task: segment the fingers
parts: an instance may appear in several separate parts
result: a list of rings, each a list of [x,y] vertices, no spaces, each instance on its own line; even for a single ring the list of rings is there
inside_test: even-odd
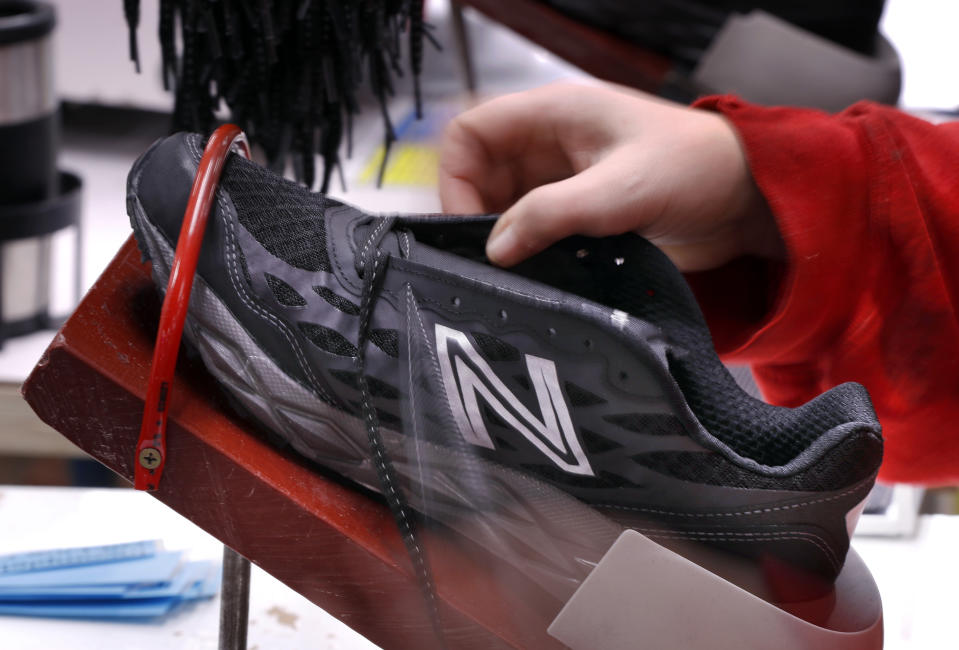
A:
[[[533,187],[565,178],[578,171],[566,149],[573,138],[596,131],[595,123],[603,123],[584,114],[580,107],[583,102],[578,95],[558,86],[550,86],[542,89],[500,97],[461,114],[448,125],[441,143],[439,177],[439,192],[444,211],[454,213],[502,211]]]
[[[488,209],[479,190],[469,178],[444,174],[441,167],[440,174],[439,190],[442,209],[445,213],[460,214],[480,214],[492,211],[492,209]]]
[[[635,230],[658,245],[683,269],[711,268],[744,252],[783,251],[768,208],[756,190],[737,133],[722,117],[609,87],[585,87],[556,85],[494,100],[458,117],[446,132],[441,155],[440,194],[447,212],[504,212],[486,245],[491,262],[508,267],[574,233],[602,237]],[[756,244],[741,233],[756,231],[755,219],[768,220],[772,234]]]
[[[443,211],[450,213],[480,213],[494,210],[493,205],[506,200],[513,191],[511,178],[492,179],[491,175],[499,163],[489,155],[482,128],[477,132],[471,124],[469,117],[471,110],[454,119],[445,129],[441,143],[439,169],[439,193]]]
[[[601,200],[596,200],[597,192],[602,190],[606,175],[603,164],[586,170],[568,179],[535,188],[523,197],[497,220],[486,247],[487,257],[495,264],[502,266],[511,266],[544,249],[558,240],[574,234],[601,236],[621,231],[622,227],[616,222],[615,216]]]
[[[517,102],[511,95],[491,101],[460,115],[449,124],[444,132],[441,144],[439,174],[439,190],[443,211],[451,213],[472,213],[494,211],[506,206],[516,191],[516,182],[513,174],[509,173],[509,160],[519,158],[525,145],[524,137],[530,120],[523,102]]]

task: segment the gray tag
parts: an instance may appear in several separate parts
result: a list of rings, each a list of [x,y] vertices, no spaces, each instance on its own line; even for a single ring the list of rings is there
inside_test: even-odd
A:
[[[746,15],[732,14],[701,58],[692,76],[698,86],[710,92],[734,93],[751,102],[770,105],[794,105],[838,111],[860,100],[867,99],[894,105],[899,97],[901,81],[898,55],[886,39],[878,34],[875,57],[868,57],[806,31],[761,10],[756,10]]]
[[[679,650],[759,650],[774,647],[778,650],[877,650],[883,643],[881,605],[874,581],[858,555],[851,549],[844,568],[837,581],[831,615],[825,625],[815,625],[789,613],[728,582],[630,529],[622,534],[553,621],[547,632],[574,650]]]

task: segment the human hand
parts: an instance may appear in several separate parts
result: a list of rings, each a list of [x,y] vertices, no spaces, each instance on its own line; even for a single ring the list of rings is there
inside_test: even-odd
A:
[[[750,173],[741,144],[732,126],[717,114],[693,109],[626,88],[560,83],[495,99],[455,117],[443,135],[438,186],[445,213],[502,212],[487,243],[487,256],[496,264],[510,267],[564,237],[577,234],[599,237],[635,231],[656,243],[684,272],[714,268],[740,255],[749,253],[784,258],[785,250],[773,218]]]

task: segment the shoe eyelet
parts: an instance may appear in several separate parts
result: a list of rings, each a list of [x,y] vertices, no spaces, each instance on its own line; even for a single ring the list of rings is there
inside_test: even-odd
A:
[[[591,253],[588,249],[578,249],[575,254],[577,259],[582,259],[586,257]]]
[[[622,266],[625,262],[625,258],[621,257],[618,257],[614,258],[614,263],[617,267]]]
[[[505,321],[508,319],[508,315],[505,309],[501,309],[500,311],[499,309],[498,315],[501,321]]]
[[[557,334],[556,328],[550,327],[547,330],[547,332],[548,336],[553,337]]]
[[[620,381],[624,382],[628,380],[628,375],[629,374],[624,371],[620,371],[619,376]]]
[[[461,299],[458,297],[454,296],[451,300],[452,305],[458,308],[461,304]]]
[[[591,339],[585,339],[583,343],[584,343],[584,346],[588,349],[592,349],[593,345],[593,343]]]

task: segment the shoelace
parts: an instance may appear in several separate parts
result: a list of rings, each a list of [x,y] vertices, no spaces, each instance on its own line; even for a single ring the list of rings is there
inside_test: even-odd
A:
[[[165,465],[166,445],[167,404],[198,258],[210,210],[223,167],[232,148],[236,145],[247,159],[250,155],[245,136],[236,125],[226,124],[218,128],[207,143],[194,180],[173,261],[151,368],[135,462],[135,487],[139,490],[157,490]],[[446,646],[438,612],[435,588],[431,572],[417,538],[412,511],[400,488],[398,477],[379,431],[379,421],[365,373],[365,350],[369,337],[369,327],[375,295],[389,256],[379,246],[396,221],[396,216],[370,220],[376,223],[356,262],[363,282],[356,363],[363,415],[372,456],[382,491],[400,532],[425,599],[432,625],[442,648]]]
[[[369,238],[361,251],[362,258],[357,261],[361,264],[362,294],[359,315],[359,328],[355,361],[364,423],[366,427],[371,454],[382,492],[400,532],[428,608],[432,625],[442,647],[446,647],[438,610],[436,592],[431,570],[419,541],[413,512],[400,486],[399,477],[387,450],[379,430],[379,420],[365,373],[366,347],[369,340],[369,326],[376,294],[390,255],[381,249],[380,245],[396,221],[396,217],[384,217],[375,220],[375,224]]]

